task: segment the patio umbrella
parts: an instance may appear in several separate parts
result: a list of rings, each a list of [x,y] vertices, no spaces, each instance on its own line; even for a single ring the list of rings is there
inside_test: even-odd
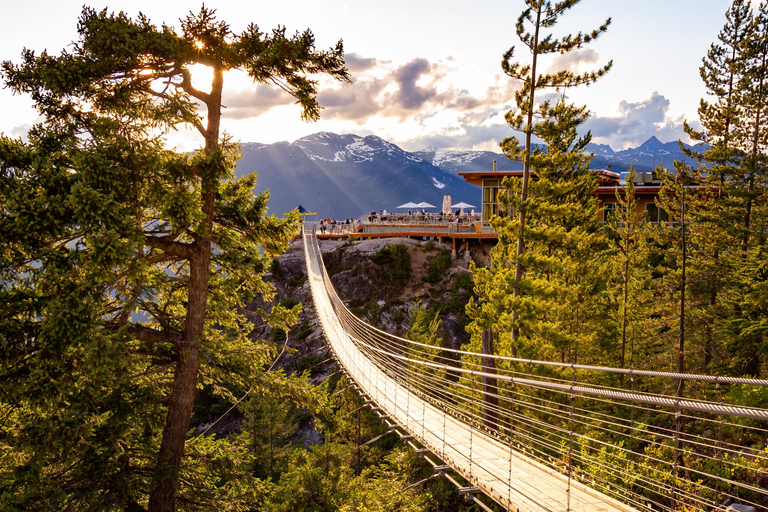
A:
[[[426,202],[422,202],[416,205],[416,206],[420,208],[435,208],[435,206],[430,204]]]
[[[318,214],[315,212],[311,212],[302,206],[303,205],[297,205],[299,206],[293,209],[294,210],[298,210],[300,216],[315,216]],[[286,216],[290,213],[284,211],[283,215]]]
[[[475,206],[464,202],[459,202],[461,203],[454,204],[450,207],[453,208],[460,208],[461,210],[461,214],[464,214],[463,210],[466,208],[475,208]]]
[[[413,202],[408,202],[404,204],[397,207],[398,209],[411,208],[416,208],[420,207],[420,205]]]

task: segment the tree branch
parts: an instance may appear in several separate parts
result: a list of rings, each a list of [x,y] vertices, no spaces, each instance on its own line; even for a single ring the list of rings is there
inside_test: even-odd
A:
[[[158,237],[149,235],[145,235],[146,244],[154,249],[161,250],[167,254],[189,260],[193,257],[194,251],[192,245],[174,241],[176,237],[168,236]]]
[[[198,90],[192,86],[191,80],[191,76],[189,70],[182,68],[180,71],[182,76],[182,80],[181,84],[173,84],[179,87],[191,96],[209,105],[213,98],[208,94]]]

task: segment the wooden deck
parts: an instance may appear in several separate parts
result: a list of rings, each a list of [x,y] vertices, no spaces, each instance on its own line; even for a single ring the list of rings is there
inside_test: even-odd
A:
[[[333,308],[323,278],[322,261],[308,235],[304,235],[305,250],[309,279],[317,312],[330,345],[342,365],[363,390],[375,401],[379,408],[470,482],[508,510],[521,511],[565,511],[602,512],[612,511],[635,512],[635,509],[576,482],[532,459],[478,430],[467,425],[420,398],[405,386],[387,375],[361,353],[343,328]]]
[[[444,238],[456,240],[485,240],[494,241],[498,239],[498,234],[490,228],[479,223],[464,224],[456,223],[397,223],[367,222],[362,224],[340,224],[335,228],[330,228],[324,231],[317,230],[317,238],[327,240],[344,240],[352,237],[358,239],[372,239],[402,237],[425,238]],[[307,223],[308,229],[312,225]]]

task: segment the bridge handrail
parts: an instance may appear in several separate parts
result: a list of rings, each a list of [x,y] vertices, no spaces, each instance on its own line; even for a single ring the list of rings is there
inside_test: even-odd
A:
[[[625,400],[649,404],[658,405],[718,414],[763,420],[768,420],[768,410],[745,407],[725,406],[702,401],[667,397],[662,395],[613,391],[581,385],[560,384],[546,381],[527,379],[495,373],[482,372],[443,364],[439,364],[424,360],[409,358],[374,346],[356,337],[350,336],[365,347],[387,356],[403,361],[410,362],[437,369],[447,370],[479,377],[495,378],[513,384],[519,384],[534,387],[564,391]]]
[[[331,330],[339,335],[334,353],[342,354],[354,368],[377,368],[376,384],[363,373],[361,377],[378,397],[385,396],[387,387],[379,388],[379,378],[389,382],[389,390],[399,387],[402,402],[394,408],[402,412],[408,395],[411,404],[419,400],[419,413],[423,403],[439,411],[442,418],[451,417],[478,438],[488,433],[509,449],[516,448],[569,479],[583,481],[606,494],[646,510],[676,510],[680,507],[713,508],[726,497],[757,506],[768,498],[764,484],[745,477],[768,466],[768,448],[764,447],[768,409],[723,403],[721,393],[736,391],[735,400],[743,401],[739,388],[721,387],[720,383],[766,387],[768,380],[593,366],[491,355],[431,345],[396,336],[363,322],[341,301],[322,262],[322,254],[316,237],[304,239],[312,253],[313,296],[322,301],[326,317],[333,318]],[[711,396],[709,401],[641,391],[649,383],[652,389],[664,384],[660,381],[642,382],[638,391],[634,378],[619,387],[618,379],[597,379],[585,371],[714,383],[718,387],[691,386],[697,396]],[[488,359],[518,363],[490,372]],[[482,458],[474,463],[489,468],[499,463]],[[533,371],[544,367],[559,367],[569,372]],[[411,426],[423,429],[416,416],[407,416]],[[691,430],[680,428],[679,418],[691,421]],[[722,437],[723,429],[740,434]],[[471,475],[473,458],[471,448],[468,460]],[[635,411],[643,412],[638,422]],[[486,399],[495,396],[495,404]]]
[[[763,387],[768,386],[768,379],[760,379],[702,374],[683,373],[600,366],[588,365],[521,358],[454,349],[447,347],[438,347],[441,351],[455,354],[494,359],[500,361],[514,362],[532,365],[556,367],[579,370],[584,370],[633,376],[644,376],[668,378],[674,380],[691,380],[714,383],[751,385]],[[435,346],[407,339],[385,331],[369,324],[364,324],[367,329],[376,331],[388,338],[397,340],[406,344],[435,350]],[[339,303],[357,322],[364,323],[352,313],[343,301],[339,299]]]

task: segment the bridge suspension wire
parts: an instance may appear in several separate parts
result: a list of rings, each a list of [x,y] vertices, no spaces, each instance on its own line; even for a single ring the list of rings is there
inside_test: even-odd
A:
[[[725,503],[738,502],[768,512],[768,428],[768,410],[736,401],[754,390],[768,398],[767,380],[591,366],[489,355],[429,345],[389,334],[362,321],[349,310],[337,294],[323,265],[317,238],[305,230],[304,241],[313,296],[333,353],[384,412],[485,493],[510,510],[724,510]],[[677,381],[686,380],[686,397],[673,396]],[[531,475],[547,475],[547,483],[535,482]],[[678,432],[675,427],[678,416],[686,427]]]

